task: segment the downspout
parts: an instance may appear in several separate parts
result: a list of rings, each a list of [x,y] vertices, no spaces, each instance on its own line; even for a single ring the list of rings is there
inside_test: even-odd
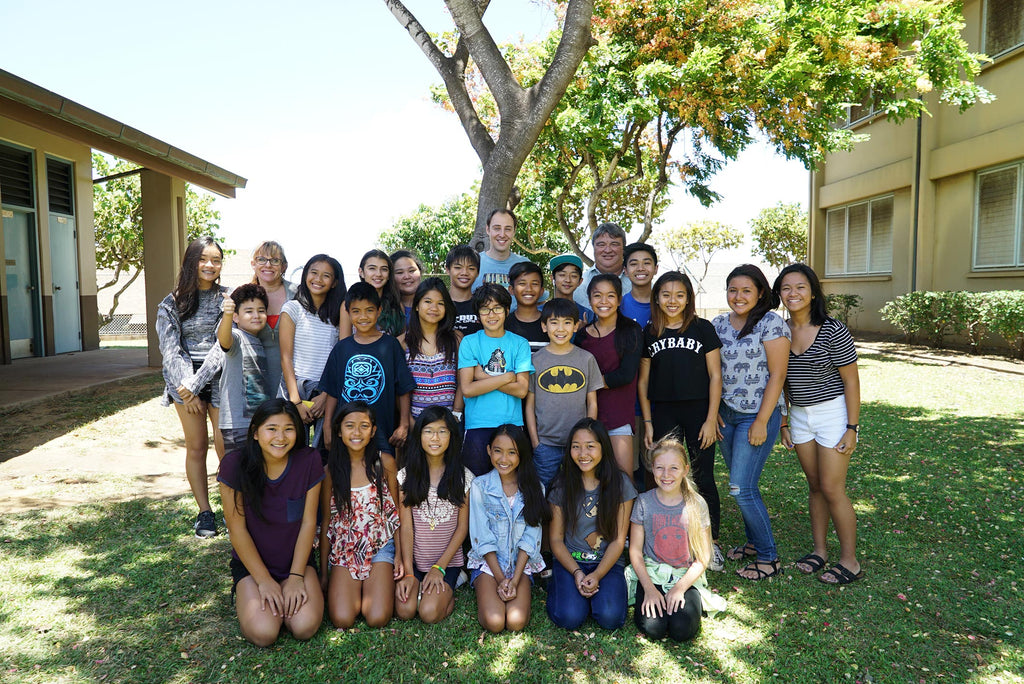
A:
[[[917,274],[918,258],[920,189],[921,167],[922,132],[922,117],[920,112],[917,117],[915,159],[914,186],[913,213],[912,246],[911,283],[910,289],[911,293],[917,291]]]

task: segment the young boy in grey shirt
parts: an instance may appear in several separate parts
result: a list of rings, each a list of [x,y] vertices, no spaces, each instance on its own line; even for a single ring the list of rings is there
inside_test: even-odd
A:
[[[220,412],[219,425],[225,445],[225,453],[242,449],[245,443],[251,418],[256,408],[270,396],[267,385],[267,356],[258,336],[267,323],[268,296],[262,286],[249,283],[236,288],[223,304],[223,312],[217,335],[224,359],[220,380]]]

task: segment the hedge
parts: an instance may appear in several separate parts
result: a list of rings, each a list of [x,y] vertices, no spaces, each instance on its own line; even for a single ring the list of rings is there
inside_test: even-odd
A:
[[[883,318],[901,330],[909,341],[919,337],[933,346],[942,348],[950,335],[963,335],[968,338],[973,351],[977,353],[987,333],[990,332],[1004,339],[1012,351],[1020,358],[1024,358],[1024,291],[1007,290],[984,292],[952,291],[923,291],[908,293],[886,303],[880,310]]]

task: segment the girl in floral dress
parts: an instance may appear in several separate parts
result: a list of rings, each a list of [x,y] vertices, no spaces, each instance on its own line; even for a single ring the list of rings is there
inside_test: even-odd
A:
[[[395,582],[405,577],[400,548],[396,546],[394,537],[399,525],[395,460],[390,454],[380,452],[375,441],[376,425],[374,412],[365,402],[357,401],[343,406],[333,421],[334,439],[328,456],[325,481],[321,491],[321,510],[328,512],[328,518],[321,528],[321,581],[327,593],[328,613],[333,624],[339,628],[350,628],[361,613],[370,627],[384,627],[392,617],[394,606]]]

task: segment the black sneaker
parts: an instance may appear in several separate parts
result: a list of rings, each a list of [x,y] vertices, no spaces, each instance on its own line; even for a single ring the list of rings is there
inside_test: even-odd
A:
[[[217,535],[218,531],[215,520],[215,517],[212,511],[203,511],[198,514],[194,527],[194,532],[196,537],[201,539],[210,538]]]

